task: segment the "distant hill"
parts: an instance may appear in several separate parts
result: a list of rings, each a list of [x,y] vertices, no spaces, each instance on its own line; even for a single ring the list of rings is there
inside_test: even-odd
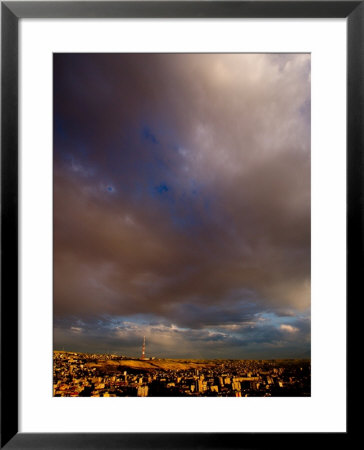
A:
[[[194,360],[160,359],[156,360],[131,360],[123,359],[121,360],[100,360],[93,362],[88,362],[86,365],[90,367],[97,367],[102,368],[105,370],[115,370],[116,366],[119,370],[126,369],[151,371],[156,370],[179,370],[196,369],[210,367],[212,367],[216,364],[212,361]]]
[[[89,360],[84,364],[88,367],[95,367],[101,369],[106,372],[123,371],[125,370],[131,372],[143,371],[147,372],[155,370],[174,370],[179,371],[184,370],[195,369],[214,368],[217,364],[226,363],[233,361],[255,361],[253,360],[248,360],[216,359],[212,360],[204,359],[174,359],[160,358],[151,360],[131,359],[127,357],[119,357],[115,355],[94,354],[94,355],[76,352],[60,351],[54,351],[55,356],[62,354],[70,358],[77,356],[81,357],[85,357]],[[307,362],[311,360],[306,358],[304,359],[285,359],[263,360],[258,360],[268,363],[272,363],[288,365],[297,363],[298,361]],[[114,356],[111,360],[109,356]]]

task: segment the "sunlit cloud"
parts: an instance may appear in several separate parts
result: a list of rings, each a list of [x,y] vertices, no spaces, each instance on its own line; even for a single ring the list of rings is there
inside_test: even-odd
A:
[[[298,328],[294,327],[295,326],[285,324],[281,324],[280,327],[280,329],[289,333],[297,333],[299,331]]]

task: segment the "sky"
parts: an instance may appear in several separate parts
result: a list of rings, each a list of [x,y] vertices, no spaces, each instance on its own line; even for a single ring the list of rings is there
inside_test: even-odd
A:
[[[141,356],[142,337],[146,335],[146,356],[173,358],[213,358],[262,359],[310,357],[310,54],[54,54],[54,349]]]

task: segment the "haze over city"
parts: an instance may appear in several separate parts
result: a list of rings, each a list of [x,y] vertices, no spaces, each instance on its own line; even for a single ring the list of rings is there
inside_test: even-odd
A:
[[[310,358],[310,54],[54,54],[54,349],[90,353],[114,353],[140,357],[143,338],[146,335],[146,355],[161,358],[245,359]]]

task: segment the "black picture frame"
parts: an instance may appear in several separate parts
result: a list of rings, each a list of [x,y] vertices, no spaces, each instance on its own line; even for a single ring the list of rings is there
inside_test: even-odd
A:
[[[1,221],[1,434],[1,447],[16,449],[97,449],[137,449],[148,448],[157,449],[212,448],[216,449],[237,448],[265,448],[276,445],[286,447],[308,446],[313,436],[315,445],[327,445],[329,437],[342,447],[348,446],[348,438],[352,438],[349,405],[347,409],[347,431],[343,433],[295,433],[84,433],[18,433],[18,321],[18,200],[18,52],[18,21],[22,18],[237,18],[347,18],[347,312],[349,317],[350,307],[358,298],[363,299],[362,275],[363,271],[363,201],[364,185],[363,180],[364,108],[364,1],[323,1],[117,1],[61,1],[57,2],[37,1],[1,1],[1,63],[2,67],[1,86]],[[347,378],[349,378],[349,357],[347,363]],[[348,333],[347,350],[351,348]]]

